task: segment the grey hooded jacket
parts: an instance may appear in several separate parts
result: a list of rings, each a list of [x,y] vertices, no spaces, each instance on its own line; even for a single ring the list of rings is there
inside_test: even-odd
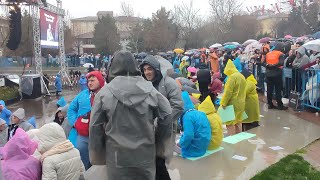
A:
[[[107,164],[107,169],[108,179],[115,179],[119,180],[132,179],[151,180],[155,179],[155,163],[156,151],[158,156],[168,158],[172,155],[166,151],[171,148],[170,143],[172,135],[172,122],[170,119],[171,109],[168,100],[155,89],[151,83],[139,76],[140,72],[136,61],[131,53],[121,51],[116,53],[111,63],[108,76],[110,83],[103,87],[95,97],[94,104],[91,113],[91,118],[89,128],[89,152],[90,162],[94,165],[102,165]],[[157,134],[155,131],[154,122],[157,117],[159,117]]]
[[[296,57],[296,58],[293,62],[292,66],[294,67],[292,68],[300,68],[305,65],[309,63],[310,59],[309,58],[305,53],[306,53],[306,51],[304,47],[300,47],[295,51],[300,54],[300,58]]]
[[[143,73],[143,66],[147,64],[151,66],[156,72],[155,81],[159,81],[157,82],[153,82],[154,87],[164,96],[169,100],[172,111],[171,117],[174,124],[174,130],[175,130],[179,118],[182,114],[184,109],[183,108],[183,102],[181,98],[181,91],[177,83],[172,78],[161,73],[160,65],[159,60],[158,60],[153,56],[147,56],[140,66],[140,68],[142,72],[143,77],[145,77]],[[166,60],[164,59],[159,59],[162,60]]]

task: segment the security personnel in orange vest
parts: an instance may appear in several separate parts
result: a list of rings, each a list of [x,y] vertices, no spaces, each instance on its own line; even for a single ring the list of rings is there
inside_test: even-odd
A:
[[[285,58],[284,54],[281,52],[282,48],[282,44],[280,43],[278,44],[277,44],[274,50],[266,54],[266,59],[265,63],[266,69],[266,74],[267,90],[268,108],[271,109],[287,110],[289,108],[284,106],[283,107],[281,91],[282,93],[282,68]],[[274,88],[275,90],[276,96],[277,106],[274,105],[272,101],[273,94]]]

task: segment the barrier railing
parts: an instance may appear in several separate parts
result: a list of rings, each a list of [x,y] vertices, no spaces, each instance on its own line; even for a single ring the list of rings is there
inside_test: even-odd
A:
[[[310,107],[315,109],[320,110],[320,69],[308,69],[304,74],[305,76],[303,84],[304,90],[301,98],[302,100],[302,105],[306,107]]]

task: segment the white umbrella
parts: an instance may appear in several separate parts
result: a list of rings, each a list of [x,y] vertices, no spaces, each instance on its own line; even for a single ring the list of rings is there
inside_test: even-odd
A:
[[[92,67],[94,67],[92,63],[85,63],[83,66],[83,67],[88,68],[91,66]]]
[[[217,48],[222,47],[222,44],[216,43],[212,45],[208,48]]]
[[[313,40],[308,42],[303,45],[303,47],[304,47],[309,50],[314,50],[312,51],[320,52],[320,39],[315,39],[317,40]]]
[[[257,41],[252,43],[248,45],[247,45],[244,51],[246,53],[252,52],[253,51],[257,49],[261,49],[262,48],[262,44]]]
[[[174,72],[172,64],[167,60],[166,59],[162,57],[157,55],[157,56],[154,57],[159,61],[160,65],[161,73],[163,77],[164,75],[164,77],[173,73]]]
[[[258,41],[253,39],[249,39],[247,40],[241,45],[246,46],[254,42],[258,42]]]

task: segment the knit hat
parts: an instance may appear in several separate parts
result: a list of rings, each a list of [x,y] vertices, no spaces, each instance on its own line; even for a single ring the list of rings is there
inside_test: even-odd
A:
[[[1,118],[0,119],[0,125],[6,124],[6,121]]]
[[[25,117],[25,110],[22,108],[20,108],[18,109],[11,115],[17,117],[18,119],[23,120]]]

